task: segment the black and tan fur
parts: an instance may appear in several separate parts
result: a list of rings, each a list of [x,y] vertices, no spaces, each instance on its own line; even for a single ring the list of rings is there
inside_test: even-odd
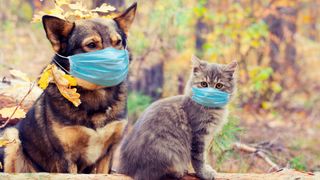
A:
[[[214,179],[215,172],[206,160],[206,156],[208,148],[215,134],[219,131],[226,121],[227,111],[226,107],[212,108],[208,108],[198,104],[191,99],[191,87],[209,87],[216,88],[231,94],[234,92],[235,88],[234,72],[236,67],[236,62],[227,65],[215,64],[211,64],[193,57],[193,70],[186,89],[185,95],[175,96],[157,101],[147,108],[136,123],[130,133],[126,135],[121,144],[119,172],[130,176],[137,180],[155,180],[172,178],[177,179],[181,178],[188,169],[188,165],[191,163],[196,173],[201,179],[210,180]]]
[[[55,84],[50,84],[28,112],[26,118],[22,120],[15,128],[10,128],[5,131],[4,136],[9,139],[15,139],[15,142],[8,145],[5,150],[5,155],[4,172],[48,172],[71,173],[106,173],[110,172],[110,165],[113,153],[117,145],[121,140],[123,131],[126,124],[127,108],[126,110],[127,94],[127,81],[113,87],[102,87],[80,79],[77,79],[78,84],[77,88],[82,103],[77,107],[63,97],[59,92]],[[128,30],[134,18],[136,10],[136,3],[114,19],[101,19],[79,20],[74,22],[70,22],[51,16],[44,16],[42,20],[46,34],[54,49],[58,53],[64,56],[69,56],[75,54],[88,52],[109,47],[114,47],[120,49],[126,47]],[[69,69],[69,65],[67,60],[56,55],[53,58],[62,65],[64,69]]]

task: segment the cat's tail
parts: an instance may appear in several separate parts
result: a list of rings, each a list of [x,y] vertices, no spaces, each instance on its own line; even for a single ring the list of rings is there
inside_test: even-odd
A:
[[[130,161],[124,162],[121,158],[117,173],[124,174],[131,177],[135,180],[177,180],[181,178],[183,174],[172,173],[165,168],[160,165],[156,163],[149,162],[147,166],[143,160],[140,161],[142,162],[136,162]]]
[[[133,177],[134,180],[177,180],[181,178],[174,176],[174,174],[170,175],[155,169],[151,169],[147,168],[149,169],[140,170],[136,172],[136,173]]]
[[[140,158],[140,162],[132,157],[127,156],[126,152],[123,152],[120,156],[120,161],[119,165],[117,169],[117,173],[124,174],[131,177],[135,180],[161,180],[164,173],[165,172],[161,172],[161,168],[151,167],[154,165],[151,163],[147,163],[150,165],[145,165],[145,160],[141,159]]]

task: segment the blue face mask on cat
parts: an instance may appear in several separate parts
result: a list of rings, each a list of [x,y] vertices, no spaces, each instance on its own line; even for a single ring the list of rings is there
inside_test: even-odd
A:
[[[192,87],[192,100],[199,104],[204,106],[206,107],[210,107],[214,108],[221,107],[225,106],[229,101],[230,97],[230,94],[227,93],[217,89],[208,87],[206,88],[202,88]]]
[[[75,77],[80,78],[95,84],[108,87],[115,86],[119,84],[125,80],[127,76],[129,68],[129,54],[126,49],[122,50],[115,49],[115,48],[110,47],[104,49],[86,53],[77,54],[70,56],[66,57],[59,55],[59,56],[69,59],[70,69],[70,74]],[[56,62],[60,67],[62,66]]]

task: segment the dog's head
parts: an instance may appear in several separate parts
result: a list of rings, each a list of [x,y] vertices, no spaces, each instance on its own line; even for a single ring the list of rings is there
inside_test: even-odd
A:
[[[109,47],[113,47],[118,49],[122,49],[126,47],[127,43],[127,37],[128,31],[134,19],[136,11],[137,5],[135,2],[134,4],[114,18],[113,19],[99,18],[92,19],[78,20],[74,22],[69,22],[65,20],[56,17],[45,15],[42,19],[43,24],[47,37],[51,43],[54,50],[57,53],[64,56],[70,56],[76,54],[89,52],[98,50],[103,49]],[[101,87],[81,79],[77,79],[78,85],[88,89],[96,89]],[[68,61],[59,59],[59,63],[66,69],[69,70],[69,65]]]

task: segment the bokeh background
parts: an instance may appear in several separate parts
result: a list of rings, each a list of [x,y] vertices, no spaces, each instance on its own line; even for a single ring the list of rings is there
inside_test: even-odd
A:
[[[272,161],[282,167],[288,167],[308,171],[320,171],[320,29],[320,0],[137,0],[138,4],[137,16],[130,31],[129,44],[133,57],[131,66],[129,104],[129,119],[132,124],[149,104],[158,99],[183,93],[184,87],[189,76],[191,66],[190,59],[193,54],[209,62],[228,63],[235,59],[240,63],[237,74],[238,80],[238,93],[229,107],[230,111],[229,122],[217,137],[212,147],[211,162],[218,171],[231,172],[270,172],[270,165],[253,153],[246,153],[232,149],[233,143],[238,142],[245,143],[266,153]],[[53,52],[49,42],[46,38],[41,23],[31,23],[33,15],[40,11],[44,11],[54,8],[54,0],[0,0],[0,75],[2,83],[11,82],[10,69],[16,69],[25,73],[32,78],[36,78],[44,67],[50,62]],[[94,8],[104,3],[109,3],[121,11],[135,1],[129,0],[75,0],[71,2],[81,2],[88,8]],[[2,99],[0,93],[0,107],[7,106]],[[20,91],[14,98],[19,102],[19,95],[24,94]]]

